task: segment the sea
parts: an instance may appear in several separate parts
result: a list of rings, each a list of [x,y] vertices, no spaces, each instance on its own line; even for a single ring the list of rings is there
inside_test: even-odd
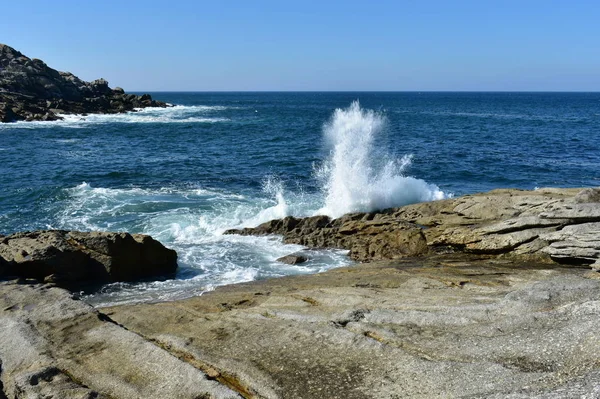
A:
[[[316,273],[353,263],[342,250],[311,250],[308,263],[288,266],[275,259],[305,249],[298,245],[283,245],[279,237],[244,237],[222,234],[227,229],[255,226],[274,218],[323,214],[336,217],[348,212],[375,210],[501,188],[582,187],[600,186],[600,93],[432,92],[156,92],[152,97],[176,105],[171,108],[150,108],[120,115],[69,115],[62,121],[0,124],[0,234],[41,229],[121,231],[149,234],[178,253],[179,269],[174,279],[109,284],[83,294],[84,300],[98,306],[132,302],[173,300],[199,295],[221,285],[296,274]]]

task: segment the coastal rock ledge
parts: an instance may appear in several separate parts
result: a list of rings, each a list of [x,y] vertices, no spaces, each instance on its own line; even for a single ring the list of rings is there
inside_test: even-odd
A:
[[[0,43],[0,122],[33,121],[43,121],[62,120],[61,114],[118,113],[133,111],[137,108],[152,107],[169,107],[166,103],[154,100],[147,94],[142,95],[126,94],[122,88],[111,89],[105,79],[98,79],[91,82],[86,82],[69,72],[60,72],[47,66],[44,62],[38,59],[30,59],[15,49]]]
[[[503,189],[455,198],[411,205],[377,212],[348,214],[333,220],[326,216],[317,216],[305,218],[288,217],[267,222],[256,227],[239,230],[229,230],[225,234],[256,235],[281,235],[285,243],[302,245],[314,248],[339,248],[349,250],[351,258],[362,262],[449,253],[457,253],[509,257],[547,262],[600,266],[600,188],[572,189],[544,188],[532,191],[512,189]]]
[[[148,235],[110,232],[85,232],[54,230],[23,232],[0,237],[0,277],[14,277],[36,279],[69,288],[78,287],[83,284],[122,281],[130,281],[147,278],[172,275],[177,267],[177,255],[175,251],[167,248]]]
[[[286,240],[348,248],[355,259],[390,258],[343,267],[316,274],[281,277],[219,287],[200,296],[172,302],[126,304],[100,308],[89,306],[62,288],[21,279],[0,283],[0,399],[38,398],[187,399],[333,399],[464,398],[559,399],[599,398],[600,386],[600,273],[588,270],[600,251],[600,191],[596,189],[542,189],[534,191],[502,190],[371,213],[348,215],[336,220],[320,217],[276,220],[243,233],[282,234]],[[110,233],[52,232],[22,233],[0,239],[0,262],[9,254],[13,261],[42,259],[44,253],[62,254],[53,264],[70,264],[76,256],[69,248],[84,248],[89,257],[98,261],[106,255],[118,257],[110,248],[142,237]],[[47,251],[34,251],[40,241],[52,244]]]

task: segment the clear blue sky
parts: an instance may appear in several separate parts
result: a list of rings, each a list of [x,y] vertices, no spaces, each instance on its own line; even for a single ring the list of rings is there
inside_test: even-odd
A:
[[[86,80],[104,77],[113,86],[121,86],[129,91],[180,90],[498,90],[600,91],[600,1],[505,0],[453,1],[422,0],[406,1],[307,1],[268,0],[156,1],[88,1],[6,0],[1,6],[0,42],[13,46],[28,56],[42,59],[53,68],[70,71]]]

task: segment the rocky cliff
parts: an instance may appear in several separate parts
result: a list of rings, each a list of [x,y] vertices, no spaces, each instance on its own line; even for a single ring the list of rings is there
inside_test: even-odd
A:
[[[69,72],[60,72],[47,66],[44,62],[38,59],[30,59],[18,51],[4,44],[0,44],[0,122],[44,120],[48,121],[62,119],[59,114],[118,113],[132,111],[136,108],[151,107],[168,107],[166,103],[154,100],[147,94],[140,96],[132,94],[127,94],[120,88],[111,89],[106,80],[100,79],[89,82],[85,82]]]

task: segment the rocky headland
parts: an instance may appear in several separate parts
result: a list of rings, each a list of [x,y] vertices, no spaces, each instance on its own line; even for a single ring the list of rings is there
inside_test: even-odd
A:
[[[324,217],[286,218],[232,234],[280,234],[284,240],[318,248],[325,247],[347,248],[353,258],[366,262],[314,275],[287,277],[221,287],[203,296],[172,302],[126,305],[96,309],[74,298],[68,290],[22,278],[0,284],[0,398],[43,397],[66,398],[572,398],[592,398],[600,396],[600,273],[594,270],[600,257],[600,191],[596,189],[542,189],[534,191],[502,190],[371,213],[352,214],[333,220]],[[70,244],[100,253],[75,234],[60,232]],[[19,235],[1,244],[20,249],[25,245]],[[141,258],[124,262],[142,267],[148,261]],[[0,255],[15,254],[0,245]]]
[[[42,60],[29,58],[18,51],[4,44],[0,44],[0,122],[31,121],[49,121],[62,119],[61,114],[120,113],[133,111],[137,108],[152,107],[168,107],[166,103],[154,100],[149,94],[140,95],[126,94],[122,88],[111,89],[107,81],[103,79],[98,79],[91,82],[86,82],[69,72],[60,72],[47,66]]]

